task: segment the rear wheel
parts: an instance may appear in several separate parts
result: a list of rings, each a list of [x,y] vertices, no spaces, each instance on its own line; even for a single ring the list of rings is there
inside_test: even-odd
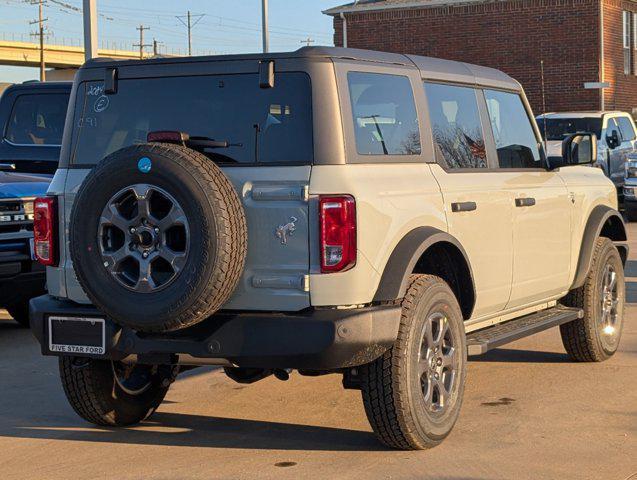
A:
[[[596,243],[590,270],[583,286],[570,292],[563,300],[564,305],[581,308],[584,312],[583,318],[561,325],[560,330],[563,344],[570,357],[575,361],[588,362],[597,362],[605,360],[615,353],[619,345],[623,324],[625,297],[625,289],[623,265],[618,250],[609,238],[599,238]]]
[[[108,426],[125,426],[135,424],[149,417],[162,402],[176,374],[174,367],[163,365],[126,364],[118,362],[77,357],[60,357],[59,362],[60,374],[65,394],[74,411],[82,418],[97,425]]]
[[[458,417],[462,401],[466,374],[466,343],[462,314],[456,298],[449,287],[441,278],[430,275],[413,275],[405,297],[402,302],[402,316],[397,339],[393,347],[381,357],[361,368],[362,386],[362,395],[368,419],[379,441],[392,448],[410,450],[431,448],[440,443],[451,431]]]
[[[29,327],[29,304],[28,299],[8,306],[6,308],[8,312],[17,323],[24,327]]]

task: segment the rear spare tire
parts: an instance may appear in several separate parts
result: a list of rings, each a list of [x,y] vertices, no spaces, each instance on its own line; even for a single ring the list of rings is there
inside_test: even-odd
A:
[[[220,308],[234,291],[243,271],[247,247],[246,221],[240,199],[230,181],[220,169],[204,155],[182,146],[166,144],[141,144],[124,148],[108,156],[88,174],[74,201],[70,224],[70,252],[77,278],[90,300],[102,311],[119,324],[141,331],[169,331],[184,328],[202,321]]]

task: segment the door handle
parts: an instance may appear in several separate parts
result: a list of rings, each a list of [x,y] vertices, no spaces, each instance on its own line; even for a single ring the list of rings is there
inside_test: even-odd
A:
[[[16,164],[12,163],[0,163],[0,171],[11,171],[16,170]]]
[[[462,212],[473,211],[477,209],[477,207],[476,202],[470,201],[466,201],[468,202],[455,202],[451,204],[452,213],[453,212]]]
[[[536,202],[535,198],[529,197],[525,198],[517,198],[515,199],[515,203],[516,207],[528,207],[533,206],[537,203]]]

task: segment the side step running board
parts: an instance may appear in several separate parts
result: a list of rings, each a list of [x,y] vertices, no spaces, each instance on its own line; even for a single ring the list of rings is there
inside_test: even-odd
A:
[[[480,355],[500,346],[542,331],[584,317],[581,309],[562,306],[557,306],[496,325],[472,332],[467,335],[467,347],[469,356]]]

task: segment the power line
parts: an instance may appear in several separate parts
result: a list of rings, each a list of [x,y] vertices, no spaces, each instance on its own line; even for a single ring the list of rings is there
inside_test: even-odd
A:
[[[144,59],[144,48],[146,47],[150,47],[153,45],[149,44],[144,44],[144,31],[146,30],[150,30],[150,27],[145,27],[142,23],[140,26],[135,29],[140,32],[139,35],[139,44],[133,44],[133,47],[139,47],[139,51],[140,59]]]
[[[192,15],[188,9],[187,15],[175,16],[183,25],[187,27],[188,37],[188,56],[192,56],[192,34],[191,36],[192,29],[206,14]],[[192,22],[192,17],[197,17],[193,24]],[[188,19],[185,23],[184,18]]]

